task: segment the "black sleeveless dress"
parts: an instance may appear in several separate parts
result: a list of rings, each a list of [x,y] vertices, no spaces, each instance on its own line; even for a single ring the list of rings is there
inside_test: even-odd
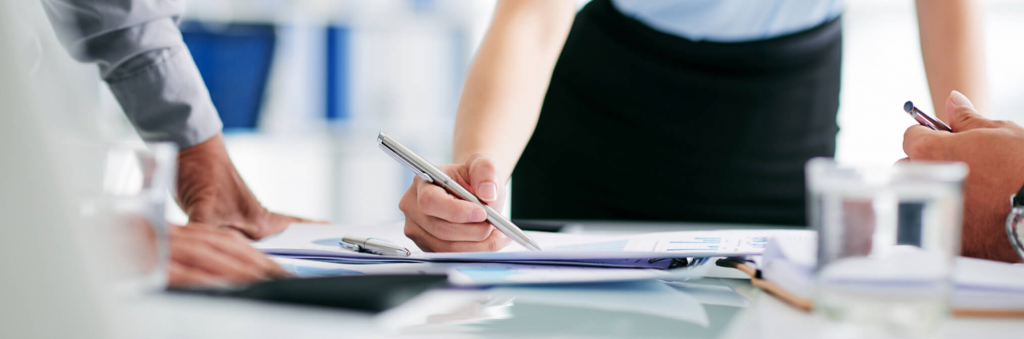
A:
[[[766,40],[738,43],[697,42],[660,32],[619,13],[608,0],[594,0],[579,12],[555,67],[537,127],[512,175],[512,217],[524,219],[578,219],[722,222],[800,225],[806,224],[804,166],[811,157],[833,157],[838,129],[836,118],[839,101],[842,34],[840,18],[802,32]]]

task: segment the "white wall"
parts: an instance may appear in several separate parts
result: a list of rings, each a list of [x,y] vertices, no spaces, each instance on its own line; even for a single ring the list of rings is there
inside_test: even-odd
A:
[[[855,163],[889,164],[905,156],[901,147],[903,130],[915,123],[902,110],[903,102],[910,100],[927,113],[934,112],[930,98],[921,57],[913,0],[849,0],[844,17],[844,59],[841,104],[838,118],[841,130],[838,140],[836,157],[841,161]],[[985,34],[992,112],[987,112],[994,118],[1024,122],[1024,48],[1024,1],[983,1],[985,12]]]

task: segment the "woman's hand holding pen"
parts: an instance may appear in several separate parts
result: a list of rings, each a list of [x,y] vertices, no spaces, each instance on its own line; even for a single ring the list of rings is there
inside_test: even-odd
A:
[[[406,216],[404,232],[411,239],[424,251],[441,252],[498,251],[510,243],[509,238],[486,222],[487,215],[483,208],[473,203],[460,199],[438,186],[416,177],[413,183],[401,199],[399,207]],[[463,164],[437,166],[443,171],[489,206],[500,211],[504,205],[505,197],[504,184],[498,184],[500,176],[493,161],[485,155],[474,154]]]
[[[954,132],[935,131],[919,125],[908,128],[904,136],[903,148],[910,160],[957,161],[966,163],[970,170],[965,183],[964,196],[965,203],[962,242],[962,255],[1014,262],[1020,259],[1006,238],[1005,221],[1010,208],[1009,197],[1018,191],[1024,183],[1024,129],[1012,122],[990,120],[979,115],[969,100],[955,90],[946,101],[946,117]]]

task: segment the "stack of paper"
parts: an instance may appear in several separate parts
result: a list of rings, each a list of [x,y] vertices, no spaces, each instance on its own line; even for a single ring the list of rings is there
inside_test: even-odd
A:
[[[392,257],[348,251],[337,245],[343,235],[333,226],[295,225],[276,237],[257,243],[257,247],[269,254],[283,257],[352,263],[435,262],[474,262],[565,265],[644,268],[667,268],[672,258],[717,257],[757,255],[763,252],[769,238],[806,238],[812,232],[799,230],[692,231],[652,233],[622,237],[604,236],[585,236],[556,233],[529,232],[544,250],[536,252],[526,250],[515,243],[498,252],[429,253],[410,248],[414,253],[408,257]]]
[[[953,295],[953,306],[959,308],[988,309],[1024,309],[1024,264],[1010,264],[974,258],[958,257],[954,263],[953,281],[955,289]],[[759,261],[763,278],[801,297],[809,298],[813,295],[815,284],[814,271],[816,263],[817,244],[815,238],[796,241],[789,239],[773,239]]]
[[[312,267],[316,265],[297,265],[293,259],[314,260],[321,263],[345,264],[344,273],[364,271],[355,264],[396,264],[392,265],[375,265],[368,273],[385,273],[393,271],[389,268],[377,269],[376,266],[392,266],[399,270],[435,273],[448,272],[450,282],[457,285],[501,285],[619,281],[660,279],[677,281],[705,276],[709,270],[718,269],[710,259],[691,260],[686,267],[669,269],[674,259],[756,255],[762,253],[769,238],[805,238],[814,234],[808,231],[776,230],[675,232],[653,233],[623,237],[531,232],[531,236],[545,249],[540,252],[527,251],[515,243],[498,252],[442,253],[424,253],[405,237],[392,234],[392,241],[413,250],[411,257],[392,257],[353,252],[340,247],[338,243],[345,229],[330,226],[296,224],[277,236],[259,242],[254,245],[271,255],[292,260],[288,265],[298,273],[336,272],[328,267]],[[377,234],[355,234],[361,236]]]
[[[953,304],[958,307],[980,309],[1011,309],[1024,310],[1024,265],[1018,264],[1010,264],[973,258],[957,257],[954,279],[956,286],[953,297]]]

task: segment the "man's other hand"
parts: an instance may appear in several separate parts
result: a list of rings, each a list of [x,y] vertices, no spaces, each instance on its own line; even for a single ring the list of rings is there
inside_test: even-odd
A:
[[[962,255],[1011,262],[1022,260],[1012,247],[1005,230],[1005,221],[1010,209],[1010,196],[1018,191],[1024,183],[1024,129],[1012,122],[988,120],[977,113],[969,100],[959,92],[953,91],[946,102],[946,116],[954,133],[933,130],[917,125],[907,128],[904,137],[903,148],[910,160],[957,161],[966,163],[970,171],[965,182],[962,245]]]
[[[211,229],[208,225],[192,223],[185,227],[169,225],[169,238],[171,258],[168,269],[170,287],[178,287],[219,285],[229,283],[250,283],[276,277],[286,277],[291,275],[261,252],[250,245],[248,240],[236,231]]]

